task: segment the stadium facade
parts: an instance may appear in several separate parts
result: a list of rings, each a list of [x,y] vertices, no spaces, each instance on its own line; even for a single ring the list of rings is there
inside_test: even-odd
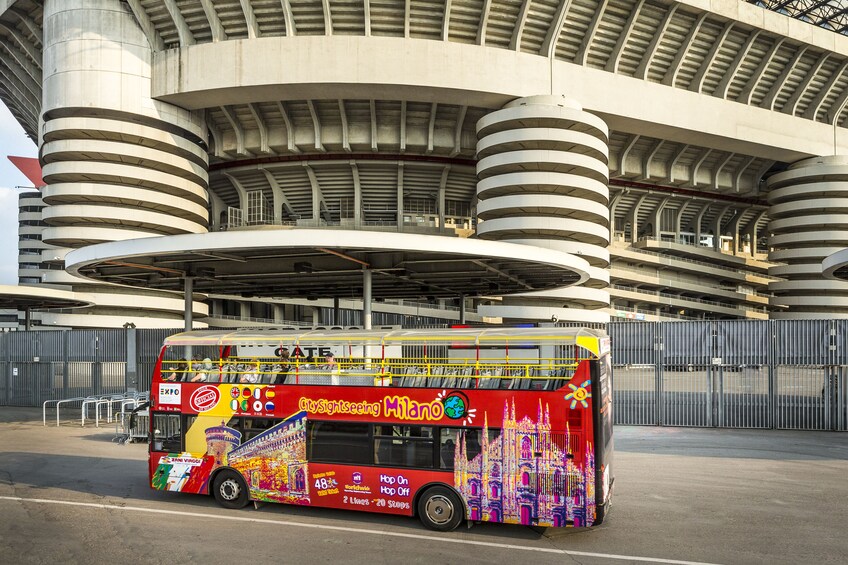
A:
[[[43,173],[40,243],[41,261],[58,267],[68,250],[102,242],[223,230],[277,230],[344,229],[497,240],[576,254],[590,263],[589,277],[578,287],[475,301],[476,319],[607,321],[611,316],[644,319],[845,317],[848,313],[848,283],[822,277],[821,260],[847,246],[848,136],[843,128],[848,104],[848,40],[828,16],[801,10],[784,15],[741,0],[407,0],[403,2],[311,0],[0,0],[0,96],[38,146]],[[106,288],[49,268],[38,271],[41,281],[86,292],[97,305],[85,314],[56,314],[50,322],[68,326],[115,325],[131,308],[151,326],[179,319],[183,303],[174,295]],[[277,319],[301,317],[318,307],[284,296],[270,305],[218,296],[210,313]],[[455,301],[430,301],[425,308],[434,317],[459,309]],[[384,302],[380,307],[387,315],[411,306]],[[194,316],[210,314],[208,305],[197,303]]]

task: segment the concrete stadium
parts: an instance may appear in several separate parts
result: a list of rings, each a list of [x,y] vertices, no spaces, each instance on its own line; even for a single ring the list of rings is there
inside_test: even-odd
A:
[[[848,316],[848,283],[823,277],[822,260],[846,247],[848,44],[845,17],[832,2],[761,2],[690,0],[408,0],[404,2],[315,0],[0,0],[0,97],[38,145],[45,187],[21,197],[20,282],[70,289],[96,305],[92,309],[35,314],[44,326],[103,327],[131,322],[141,327],[182,326],[184,299],[157,282],[166,274],[141,260],[149,277],[123,275],[133,289],[107,284],[92,269],[84,280],[63,270],[70,250],[106,243],[113,262],[131,249],[120,242],[162,236],[251,231],[257,240],[286,238],[285,233],[345,230],[354,249],[358,238],[378,232],[391,249],[426,236],[458,240],[502,242],[573,257],[579,285],[541,290],[537,276],[506,269],[483,290],[454,296],[434,290],[446,282],[412,285],[406,298],[374,295],[374,320],[391,324],[410,314],[428,320],[605,322],[619,317],[647,320],[698,319],[838,318]],[[214,275],[196,277],[194,289],[208,298],[185,308],[207,325],[275,324],[287,320],[339,324],[339,310],[350,310],[346,322],[360,324],[361,290],[320,287],[263,294],[212,282]],[[222,264],[246,260],[218,248],[203,253]],[[304,277],[313,271],[309,257],[298,262]],[[500,296],[518,278],[519,292]]]

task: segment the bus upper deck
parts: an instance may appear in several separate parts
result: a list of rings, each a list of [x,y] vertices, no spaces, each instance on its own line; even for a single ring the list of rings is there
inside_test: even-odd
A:
[[[161,380],[176,382],[213,382],[226,383],[471,388],[522,390],[555,390],[571,379],[581,361],[597,359],[610,349],[608,338],[602,333],[587,329],[559,328],[495,328],[486,329],[255,331],[195,331],[174,335],[165,340],[157,373]]]

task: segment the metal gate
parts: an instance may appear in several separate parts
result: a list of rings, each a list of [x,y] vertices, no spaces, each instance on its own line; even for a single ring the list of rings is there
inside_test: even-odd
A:
[[[645,425],[823,430],[848,430],[848,320],[795,320],[741,321],[613,322],[606,327],[612,338],[614,410],[616,424]],[[47,400],[150,389],[152,371],[163,339],[179,330],[108,329],[104,330],[40,331],[0,333],[0,405],[37,406]]]
[[[19,406],[40,406],[44,401],[124,392],[128,390],[149,390],[149,375],[146,381],[147,388],[139,389],[136,382],[129,381],[127,373],[127,365],[152,367],[156,357],[136,352],[131,363],[129,354],[134,348],[138,332],[148,332],[160,343],[169,330],[102,329],[90,330],[10,332],[0,334],[0,405]]]
[[[848,320],[791,320],[741,321],[666,322],[615,322],[607,326],[612,340],[616,424],[646,425],[823,430],[848,430],[848,398],[846,380],[848,376]]]

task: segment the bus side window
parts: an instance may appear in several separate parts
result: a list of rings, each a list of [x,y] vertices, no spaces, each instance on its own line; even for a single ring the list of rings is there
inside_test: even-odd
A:
[[[370,425],[363,423],[316,421],[308,421],[307,426],[307,456],[309,460],[319,462],[373,464],[373,458],[371,451]]]
[[[458,429],[454,428],[441,428],[440,432],[439,449],[439,467],[442,469],[454,469],[455,453],[458,436]]]
[[[479,428],[449,428],[445,427],[440,429],[440,447],[439,452],[440,468],[445,469],[453,469],[455,464],[455,449],[457,445],[464,446],[467,460],[470,461],[476,457],[481,453],[484,446],[483,430]],[[500,430],[490,428],[485,443],[491,444],[496,441],[500,434]]]
[[[271,428],[279,422],[271,419],[266,419],[246,418],[242,420],[242,434],[243,432],[242,442],[250,440]]]
[[[374,428],[375,456],[376,464],[381,465],[422,468],[433,468],[434,441],[433,434],[433,428],[429,426],[417,426],[378,424]]]

